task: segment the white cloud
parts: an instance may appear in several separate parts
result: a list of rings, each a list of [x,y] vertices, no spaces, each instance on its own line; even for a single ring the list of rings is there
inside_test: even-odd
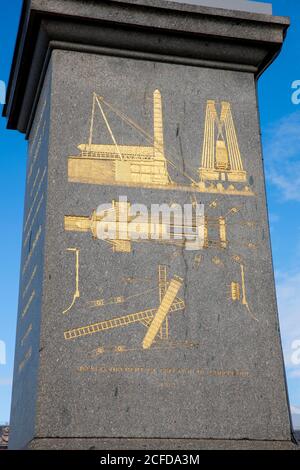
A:
[[[286,116],[273,125],[268,128],[264,135],[265,139],[264,146],[264,153],[266,168],[266,173],[268,181],[279,189],[285,200],[293,200],[300,201],[300,110]]]
[[[287,341],[291,343],[295,340],[300,339],[300,272],[294,272],[285,274],[281,273],[279,279],[277,279],[277,293],[279,310],[282,332]]]
[[[5,365],[6,363],[6,345],[4,341],[0,340],[0,365]]]
[[[291,406],[291,410],[292,414],[300,415],[300,407],[299,407],[292,405]]]
[[[3,105],[5,104],[6,96],[6,86],[4,81],[0,80],[0,104]]]
[[[297,414],[292,412],[292,417],[294,429],[297,430],[297,429],[300,430],[300,414]]]

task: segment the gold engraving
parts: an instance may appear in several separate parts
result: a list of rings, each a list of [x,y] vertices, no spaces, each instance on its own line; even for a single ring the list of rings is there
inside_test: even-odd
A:
[[[256,244],[255,244],[251,242],[246,245],[248,247],[246,248],[252,249],[256,249],[257,248]]]
[[[147,328],[147,333],[143,342],[143,348],[146,349],[150,348],[158,336],[158,341],[163,340],[164,344],[169,341],[169,330],[168,315],[175,312],[184,310],[186,304],[177,295],[182,285],[182,280],[176,276],[167,282],[166,266],[159,266],[158,275],[159,305],[157,308],[150,308],[140,311],[92,324],[66,331],[64,335],[65,340],[70,340],[117,328],[123,328],[133,324],[139,323]],[[101,353],[105,351],[101,347]],[[118,352],[122,352],[120,349]]]
[[[112,353],[116,354],[120,353],[124,353],[136,351],[140,351],[141,348],[128,347],[123,345],[117,345],[119,346],[107,347],[101,346],[95,349],[92,353],[92,357],[96,358],[102,355]],[[200,344],[187,341],[179,342],[169,341],[166,343],[155,343],[151,346],[151,350],[157,350],[176,349],[180,348],[185,349],[194,349],[200,346],[198,345]]]
[[[34,208],[37,197],[39,193],[40,189],[45,177],[46,173],[46,168],[44,168],[44,170],[39,182],[36,192],[36,193],[33,200],[24,225],[24,231],[26,230],[27,226],[28,223]]]
[[[27,313],[33,300],[34,300],[36,293],[37,292],[33,291],[30,296],[28,301],[25,307],[22,312],[21,317],[23,319]]]
[[[240,287],[239,283],[235,282],[232,282],[231,285],[231,297],[233,301],[241,300],[240,299]]]
[[[169,286],[156,313],[152,322],[143,341],[143,348],[148,350],[151,346],[163,324],[171,308],[179,290],[181,289],[183,279],[175,277],[171,282]]]
[[[44,121],[41,134],[40,136],[37,144],[35,150],[32,160],[29,170],[27,180],[28,183],[32,175],[34,166],[37,160],[44,135],[46,126],[46,121]],[[35,140],[34,143],[32,146],[32,148],[33,148],[35,144]],[[31,155],[31,150],[30,153]]]
[[[215,181],[236,183],[239,182],[246,182],[247,177],[243,167],[241,156],[234,123],[233,121],[230,102],[221,102],[221,114],[219,119],[216,109],[215,100],[207,101],[205,124],[204,139],[203,145],[201,166],[199,170],[200,177],[200,181]]]
[[[240,265],[241,269],[242,288],[242,305],[244,305],[248,311],[250,315],[255,321],[259,321],[253,314],[250,309],[247,299],[246,295],[245,278],[245,274],[244,265],[242,264]]]
[[[167,272],[167,267],[163,265],[159,265],[158,279],[159,289],[159,302],[161,306],[163,301],[168,289]],[[168,315],[166,315],[164,320],[161,325],[159,335],[160,339],[164,340],[168,340],[169,338],[169,332]]]
[[[37,265],[36,265],[33,270],[29,280],[22,294],[22,298],[24,298],[36,274],[37,270]]]
[[[44,196],[43,193],[38,204],[35,212],[30,225],[28,229],[27,233],[24,240],[23,244],[24,248],[26,244],[27,243],[31,233],[35,220],[38,214],[41,207],[42,203],[44,199]]]
[[[32,347],[30,347],[26,353],[25,352],[24,358],[20,363],[18,369],[19,373],[23,370],[27,362],[28,362],[32,355]]]
[[[32,323],[31,323],[25,333],[21,341],[21,346],[23,347],[25,342],[30,334],[32,330],[33,326]]]
[[[152,321],[157,310],[156,308],[152,308],[135,313],[120,317],[116,317],[111,320],[104,321],[94,324],[89,325],[82,327],[76,328],[72,330],[66,331],[64,335],[66,340],[68,340],[90,335],[110,329],[122,327],[126,327],[131,324],[136,323],[141,323],[147,325]],[[175,312],[184,308],[184,304],[182,300],[181,302],[173,303],[173,304],[170,310],[171,313]]]
[[[129,296],[125,297],[126,296],[118,296],[112,297],[107,299],[103,298],[95,300],[89,301],[88,304],[90,308],[101,308],[105,306],[116,304],[123,304],[128,302],[132,299],[140,296],[144,296],[146,294],[150,292],[155,289],[149,289],[142,292],[133,294]]]
[[[101,96],[93,93],[93,100],[90,130],[88,143],[79,144],[80,155],[68,157],[68,181],[72,182],[92,184],[115,185],[185,191],[204,193],[251,196],[255,195],[246,183],[247,175],[243,168],[235,127],[233,121],[230,103],[222,102],[221,117],[217,115],[215,101],[208,101],[207,106],[201,168],[199,170],[199,176],[191,176],[185,171],[181,170],[181,165],[174,163],[174,159],[166,153],[164,141],[163,112],[162,98],[159,90],[155,90],[153,94],[153,136],[118,109],[109,103]],[[112,130],[106,112],[106,108],[147,141],[148,146],[134,145],[120,145]],[[111,144],[93,144],[93,136],[96,110],[98,108],[110,136]],[[171,168],[186,179],[190,184],[178,184],[174,181],[169,172]],[[217,138],[215,138],[215,128],[217,128]],[[198,170],[194,169],[193,174]]]
[[[81,152],[81,157],[70,157],[68,161],[68,169],[69,181],[96,184],[124,183],[128,184],[139,185],[147,184],[152,185],[168,185],[170,182],[164,150],[163,123],[161,95],[159,90],[155,90],[153,97],[154,107],[154,135],[151,146],[137,146],[119,145],[114,135],[104,110],[105,100],[94,93],[93,98],[93,104],[89,142],[88,144],[81,144],[77,147]],[[112,145],[92,144],[96,104],[99,108],[103,119],[111,137],[112,141]]]
[[[194,259],[194,267],[195,269],[199,269],[200,266],[203,260],[203,255],[201,254],[197,254]]]
[[[258,318],[254,315],[249,306],[249,305],[247,297],[245,277],[245,267],[243,263],[241,262],[241,258],[236,255],[232,258],[240,265],[241,283],[235,282],[235,281],[231,283],[231,299],[234,301],[240,301],[240,302],[246,309],[251,318],[257,322],[259,322]]]
[[[34,189],[38,179],[40,171],[40,168],[37,169],[39,170],[37,170],[35,178],[33,183],[32,186],[30,193],[30,195],[31,197],[34,191]]]
[[[34,240],[29,254],[24,264],[22,272],[22,275],[24,275],[27,269],[32,256],[35,250],[37,244],[40,238],[42,231],[42,226],[39,226],[39,228],[37,232]]]
[[[239,255],[236,254],[232,256],[232,260],[238,263],[241,263],[242,261],[242,257]]]
[[[217,248],[226,249],[228,244],[227,238],[226,219],[223,217],[214,218],[206,216],[204,217],[204,227],[201,226],[203,222],[193,219],[192,227],[182,226],[176,226],[176,231],[174,224],[161,222],[153,223],[150,217],[142,222],[138,226],[134,224],[134,216],[129,216],[130,207],[130,203],[121,203],[113,201],[112,208],[110,211],[111,219],[106,222],[106,232],[100,233],[102,237],[101,240],[105,241],[112,246],[113,252],[131,253],[131,243],[143,243],[148,242],[170,244],[186,247],[188,242],[184,236],[180,239],[175,235],[181,232],[183,236],[187,227],[195,233],[201,234],[202,227],[204,230],[203,248]],[[94,211],[90,217],[86,216],[77,216],[73,215],[64,217],[64,227],[65,231],[80,232],[90,232],[95,240],[98,238],[98,224],[103,223],[107,215],[107,211],[98,214]],[[137,231],[140,237],[138,240],[136,236]],[[200,246],[196,248],[201,250],[202,246]],[[156,237],[151,236],[156,233]],[[114,234],[113,238],[110,234]]]
[[[35,143],[38,133],[40,129],[41,125],[44,115],[45,109],[47,104],[47,100],[46,99],[43,103],[43,105],[40,114],[39,120],[34,134],[32,140],[32,148],[35,144]]]
[[[221,248],[227,248],[227,240],[226,221],[224,217],[214,218],[205,216],[204,221],[205,221],[204,230],[204,248],[216,247]],[[210,230],[213,232],[212,235],[209,234]]]
[[[75,289],[72,301],[70,305],[63,311],[63,315],[69,312],[75,304],[76,300],[80,298],[79,283],[79,249],[75,248],[68,248],[67,251],[75,253]]]
[[[104,299],[104,298],[92,301],[89,301],[88,303],[91,308],[96,307],[101,307],[113,304],[119,304],[124,303],[129,299],[122,296],[116,296],[118,297],[113,297],[109,299]]]
[[[197,375],[203,377],[235,377],[248,378],[250,375],[249,371],[233,369],[231,370],[205,369],[195,368],[197,369],[187,368],[156,368],[144,367],[128,366],[124,367],[118,366],[85,365],[84,365],[77,367],[77,371],[83,373],[91,372],[105,374],[111,373],[114,374],[146,374],[151,376],[162,375],[168,376],[175,375],[181,375],[184,377],[187,375]]]
[[[216,200],[213,200],[209,205],[210,208],[217,208],[219,204],[219,202],[216,198]]]
[[[218,257],[216,256],[212,258],[212,263],[216,265],[216,266],[223,267],[224,265],[223,261]]]

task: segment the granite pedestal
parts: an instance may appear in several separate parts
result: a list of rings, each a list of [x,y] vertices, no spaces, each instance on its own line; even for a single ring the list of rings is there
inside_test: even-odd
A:
[[[33,0],[24,4],[5,110],[9,128],[25,133],[29,141],[21,277],[11,421],[10,448],[51,449],[109,449],[294,448],[279,330],[266,203],[256,88],[258,79],[280,51],[290,21],[282,17],[154,0],[82,1],[68,0]],[[101,239],[98,234],[99,223],[106,213],[97,209],[100,204],[110,204],[112,213],[120,215],[120,195],[131,205],[137,203],[149,208],[154,204],[204,205],[203,249],[191,251],[183,240],[133,240],[119,228],[117,238]]]

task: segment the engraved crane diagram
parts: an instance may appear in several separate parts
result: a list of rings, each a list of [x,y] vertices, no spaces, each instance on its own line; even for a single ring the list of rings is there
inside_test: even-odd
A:
[[[164,342],[166,344],[169,340],[169,315],[176,312],[184,310],[185,304],[183,300],[178,295],[183,283],[183,279],[175,275],[169,280],[167,278],[167,267],[159,264],[158,273],[159,306],[155,308],[150,308],[123,316],[117,316],[110,319],[65,331],[64,336],[65,340],[71,340],[89,336],[97,333],[104,332],[117,328],[123,328],[138,323],[144,326],[147,330],[142,342],[142,348],[146,350],[151,348],[153,344]]]

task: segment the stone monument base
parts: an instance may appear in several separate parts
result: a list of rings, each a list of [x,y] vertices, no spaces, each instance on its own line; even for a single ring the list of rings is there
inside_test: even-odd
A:
[[[102,450],[106,451],[111,450],[191,450],[189,451],[198,450],[300,450],[299,445],[292,441],[285,441],[246,440],[192,439],[134,439],[117,438],[111,439],[75,438],[63,439],[55,438],[36,438],[28,445],[28,449],[35,450]]]
[[[19,305],[9,449],[48,449],[147,450],[264,449],[297,449],[292,442],[291,421],[279,328],[266,201],[256,87],[257,79],[279,54],[290,22],[287,18],[159,0],[115,0],[96,2],[92,0],[25,0],[4,113],[9,127],[25,133],[29,140]],[[226,4],[249,2],[228,0]],[[205,204],[204,220],[199,217]],[[171,218],[164,221],[163,212]]]

